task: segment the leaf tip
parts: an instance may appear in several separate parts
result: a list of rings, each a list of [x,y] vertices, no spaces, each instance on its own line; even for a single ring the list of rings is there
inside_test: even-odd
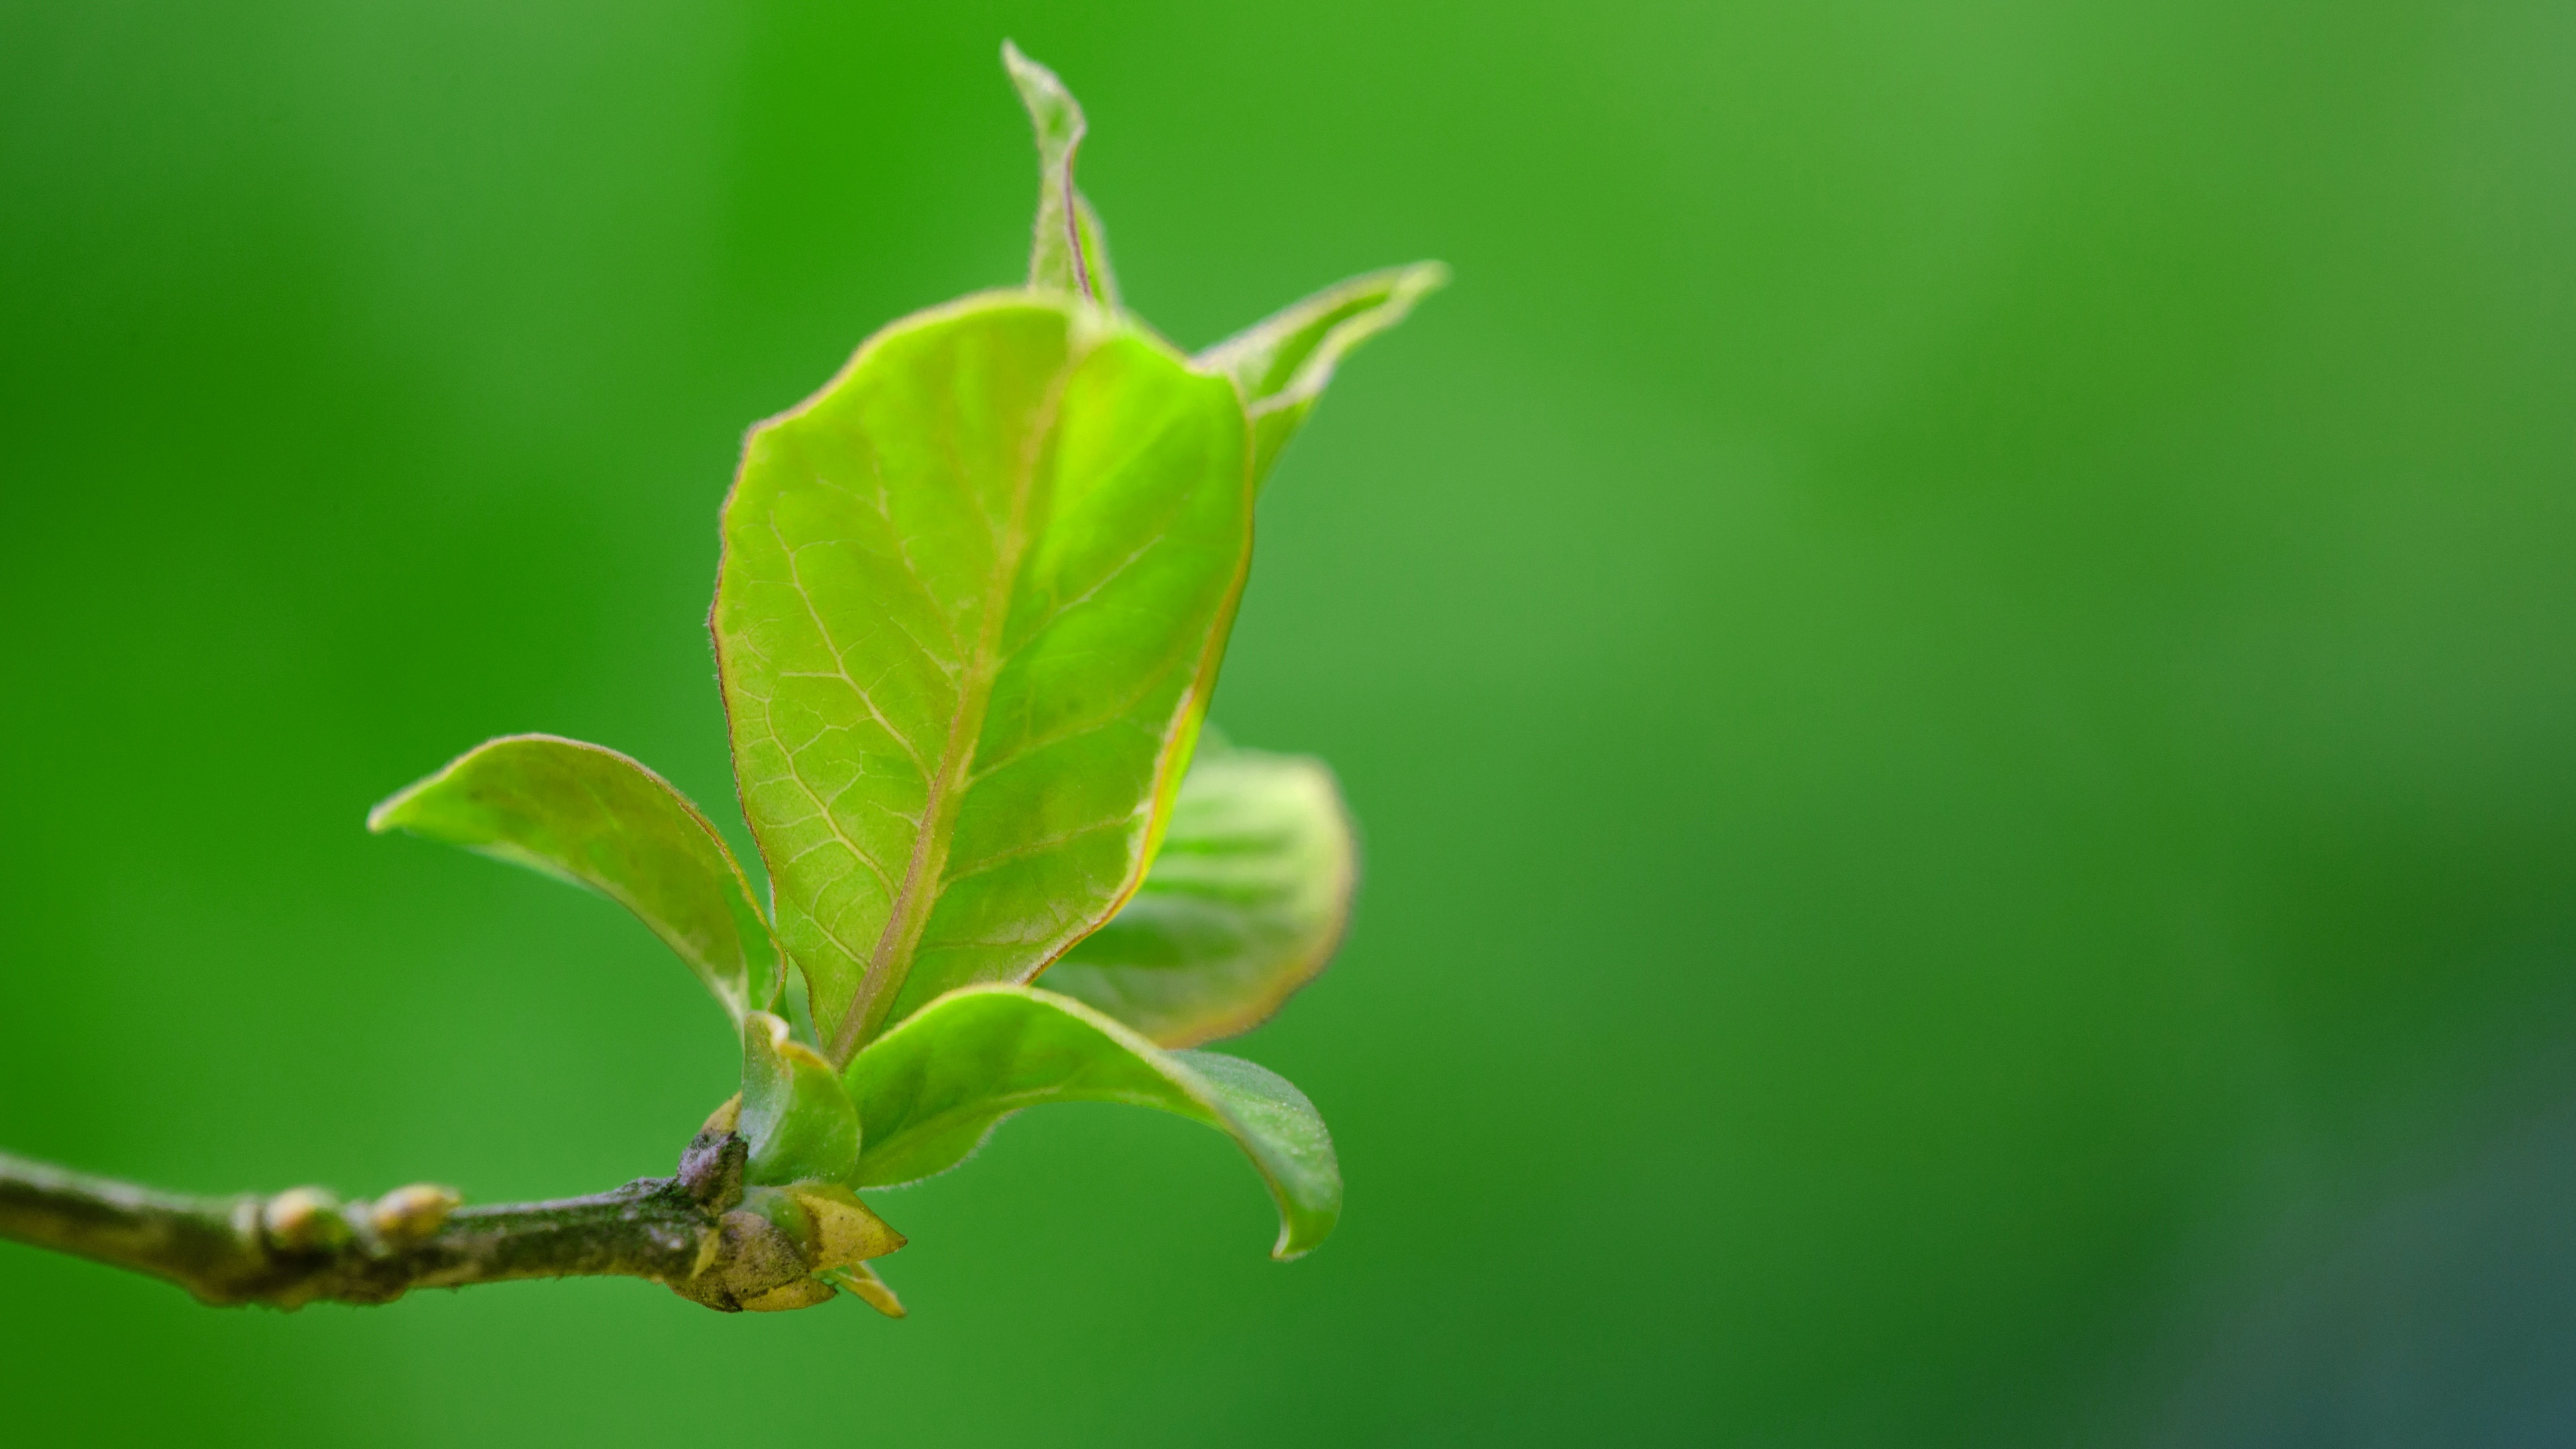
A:
[[[908,1313],[893,1289],[864,1262],[841,1268],[827,1270],[817,1275],[889,1318],[900,1319],[907,1317]]]
[[[1398,268],[1399,280],[1397,288],[1416,298],[1447,287],[1454,279],[1454,271],[1446,262],[1436,259],[1426,259]]]
[[[1335,1208],[1319,1222],[1308,1216],[1289,1217],[1284,1213],[1279,1234],[1269,1254],[1273,1261],[1285,1263],[1301,1259],[1322,1245],[1338,1225],[1339,1209]]]
[[[423,782],[406,787],[373,806],[366,817],[366,827],[371,834],[383,834],[401,828],[404,823],[400,813],[421,791]]]
[[[1051,123],[1066,123],[1064,128],[1077,135],[1084,124],[1081,108],[1068,88],[1051,68],[1032,59],[1006,37],[1001,51],[1004,67],[1026,107],[1042,133],[1049,131]]]

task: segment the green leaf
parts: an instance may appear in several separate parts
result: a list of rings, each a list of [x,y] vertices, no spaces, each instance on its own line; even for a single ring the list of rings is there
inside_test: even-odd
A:
[[[1096,213],[1074,183],[1076,155],[1088,127],[1080,105],[1052,70],[1031,60],[1006,39],[1002,48],[1005,66],[1031,118],[1039,154],[1040,192],[1033,234],[1029,284],[1032,288],[1082,295],[1114,309],[1120,303],[1109,265],[1104,233]]]
[[[806,975],[818,1038],[843,1062],[876,1030],[957,985],[1026,979],[1110,917],[1137,886],[1184,767],[1249,558],[1251,513],[1245,416],[1230,382],[1193,369],[1165,344],[1076,299],[1015,292],[974,298],[897,323],[871,340],[823,393],[754,431],[724,517],[725,548],[712,623],[743,797],[772,879],[781,938]]]
[[[735,1019],[774,998],[780,976],[772,935],[741,868],[709,820],[669,783],[631,758],[602,746],[533,733],[491,740],[377,806],[368,817],[371,831],[397,830],[465,847],[593,890],[626,907],[688,963]]]
[[[1199,354],[1198,364],[1233,378],[1241,390],[1254,428],[1254,487],[1260,487],[1282,449],[1304,423],[1344,357],[1364,341],[1399,324],[1421,298],[1447,284],[1449,270],[1438,262],[1424,262],[1362,275],[1321,291]]]
[[[1242,1033],[1261,1023],[1324,968],[1340,942],[1356,882],[1356,847],[1348,814],[1332,772],[1319,760],[1201,744],[1181,786],[1167,832],[1139,892],[1107,926],[1080,941],[1042,977],[1048,988],[1082,1001],[1168,1047],[1190,1046]]]
[[[1342,1185],[1329,1134],[1309,1101],[1291,1084],[1255,1064],[1209,1052],[1165,1052],[1120,1023],[1068,998],[1026,987],[988,986],[953,991],[902,1021],[854,1058],[844,1076],[865,1122],[857,1188],[895,1186],[942,1172],[969,1157],[1002,1118],[1023,1107],[1052,1102],[1111,1101],[1156,1108],[1199,1121],[1229,1134],[1262,1173],[1278,1207],[1283,1225],[1272,1256],[1287,1260],[1312,1249],[1329,1234],[1340,1213]]]
[[[745,1017],[739,1130],[749,1146],[746,1181],[764,1185],[845,1181],[856,1167],[860,1142],[858,1113],[833,1068],[813,1048],[792,1039],[787,1021],[764,1011]]]

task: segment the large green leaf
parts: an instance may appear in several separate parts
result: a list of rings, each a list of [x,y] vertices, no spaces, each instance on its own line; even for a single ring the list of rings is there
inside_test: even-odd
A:
[[[1307,1099],[1293,1085],[1254,1063],[1212,1053],[1163,1051],[1123,1025],[1069,998],[1027,987],[987,986],[953,991],[900,1022],[851,1060],[844,1077],[861,1110],[864,1132],[856,1188],[895,1186],[942,1172],[969,1157],[1002,1118],[1023,1107],[1053,1102],[1108,1101],[1157,1108],[1204,1123],[1229,1134],[1258,1168],[1277,1203],[1283,1226],[1272,1255],[1285,1260],[1309,1251],[1329,1234],[1340,1213],[1342,1185],[1328,1130]]]
[[[1361,343],[1401,322],[1419,299],[1447,284],[1449,270],[1438,262],[1424,262],[1362,275],[1321,291],[1199,354],[1198,364],[1232,377],[1241,388],[1254,429],[1254,487],[1259,488],[1285,445],[1303,425],[1343,358]]]
[[[466,847],[592,889],[626,907],[688,963],[736,1020],[774,998],[780,974],[769,928],[740,866],[706,817],[666,781],[628,756],[600,746],[538,733],[492,739],[377,806],[368,818],[374,832],[396,829]]]
[[[1083,1001],[1167,1047],[1189,1046],[1241,1033],[1264,1021],[1329,962],[1347,922],[1356,875],[1356,848],[1347,812],[1331,770],[1317,759],[1219,747],[1203,741],[1182,783],[1164,839],[1140,890],[1108,925],[1076,944],[1043,978],[1048,988]]]
[[[1109,262],[1103,229],[1096,212],[1074,183],[1077,151],[1088,129],[1084,114],[1069,90],[1050,69],[1031,60],[1006,39],[1003,46],[1004,65],[1030,116],[1039,153],[1040,195],[1034,224],[1029,283],[1030,287],[1082,295],[1114,309],[1120,302]]]
[[[1105,312],[1067,296],[1018,292],[977,297],[903,321],[878,334],[823,393],[754,431],[724,517],[725,550],[712,622],[745,806],[771,872],[780,935],[806,974],[817,1032],[840,1062],[885,1024],[960,984],[1024,980],[1111,916],[1137,885],[1195,735],[1249,555],[1251,516],[1246,420],[1233,386]]]

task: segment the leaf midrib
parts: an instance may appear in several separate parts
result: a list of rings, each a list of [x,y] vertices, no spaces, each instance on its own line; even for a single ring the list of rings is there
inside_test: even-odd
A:
[[[883,1138],[882,1158],[900,1161],[903,1153],[925,1138],[934,1140],[958,1126],[986,1116],[998,1120],[1028,1107],[1066,1101],[1085,1101],[1137,1106],[1188,1117],[1194,1115],[1175,1111],[1170,1096],[1140,1088],[1100,1090],[1046,1086],[990,1095],[909,1120],[900,1130]],[[1199,1109],[1201,1122],[1232,1130],[1226,1115],[1189,1086],[1159,1070],[1155,1074],[1184,1099]],[[865,1129],[859,1173],[863,1176],[868,1166]]]
[[[832,1043],[831,1061],[844,1067],[868,1036],[875,1018],[898,997],[935,902],[957,813],[1000,664],[1000,640],[1008,619],[1010,600],[1029,545],[1027,514],[1041,457],[1055,428],[1064,392],[1081,358],[1078,338],[1069,327],[1066,354],[1036,409],[1018,470],[976,640],[961,677],[958,698],[932,779],[903,879],[887,921]]]

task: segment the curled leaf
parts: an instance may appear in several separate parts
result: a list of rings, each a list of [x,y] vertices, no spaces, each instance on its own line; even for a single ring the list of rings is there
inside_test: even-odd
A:
[[[1001,1119],[1020,1108],[1051,1102],[1112,1100],[1167,1111],[1216,1128],[1231,1137],[1260,1172],[1278,1207],[1282,1226],[1272,1256],[1287,1260],[1310,1250],[1328,1236],[1340,1213],[1342,1184],[1329,1133],[1309,1101],[1293,1085],[1253,1063],[1212,1053],[1163,1051],[1131,1029],[1069,998],[1020,986],[979,986],[951,992],[902,1021],[851,1060],[844,1077],[862,1110],[864,1136],[856,1187],[895,1186],[942,1172],[967,1158]]]
[[[1079,999],[1166,1047],[1184,1047],[1239,1034],[1261,1023],[1324,968],[1341,940],[1356,882],[1356,847],[1346,807],[1330,769],[1317,759],[1230,748],[1203,742],[1181,786],[1164,840],[1140,890],[1108,925],[1078,943],[1041,978],[1049,989]]]
[[[627,908],[683,959],[736,1020],[773,999],[780,978],[773,938],[742,869],[709,820],[668,782],[630,757],[604,747],[538,733],[490,740],[380,804],[368,816],[371,831],[397,830],[462,846],[593,890]]]

